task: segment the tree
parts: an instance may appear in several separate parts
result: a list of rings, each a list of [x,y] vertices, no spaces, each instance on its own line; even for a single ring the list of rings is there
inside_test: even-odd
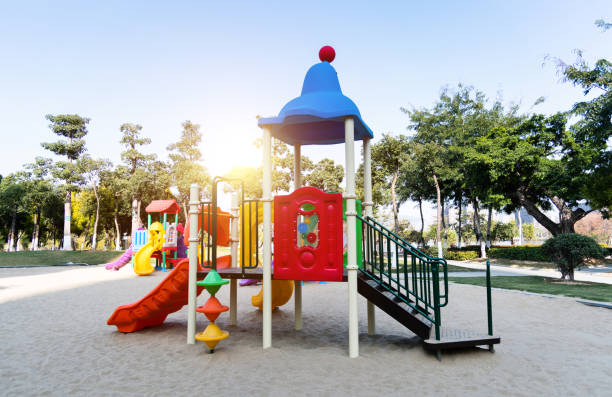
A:
[[[467,181],[467,176],[465,172],[465,150],[476,138],[485,134],[490,126],[493,112],[486,109],[486,99],[484,95],[470,87],[465,87],[461,84],[453,92],[447,88],[443,89],[439,99],[432,109],[409,110],[404,108],[401,109],[410,116],[410,124],[408,128],[416,131],[412,141],[420,145],[427,145],[427,152],[431,151],[436,154],[426,156],[429,166],[428,178],[434,188],[426,199],[436,201],[438,209],[439,228],[442,235],[442,227],[445,223],[442,219],[442,208],[448,197],[454,202],[461,212],[464,201],[473,203],[486,196],[483,191]],[[458,239],[460,244],[462,237],[461,222],[458,229]],[[439,252],[442,251],[440,238],[439,240]]]
[[[591,174],[584,177],[584,193],[592,208],[602,209],[606,216],[612,206],[612,150],[609,144],[612,133],[612,63],[605,59],[599,59],[591,69],[579,53],[578,58],[573,65],[559,64],[566,80],[583,89],[584,95],[596,92],[601,94],[589,101],[582,101],[575,104],[570,111],[570,115],[580,118],[570,128],[570,132],[576,145],[566,149],[568,160],[572,166],[584,164],[584,172]],[[600,20],[598,25],[608,30],[610,25]]]
[[[177,188],[178,194],[177,198],[184,210],[184,215],[187,220],[188,215],[187,210],[190,192],[190,184],[197,183],[203,186],[209,184],[211,179],[205,168],[201,163],[202,159],[202,155],[199,146],[202,140],[202,135],[199,124],[194,124],[189,121],[182,122],[183,129],[179,141],[168,146],[169,156],[171,160],[171,183]]]
[[[112,205],[112,215],[113,225],[115,229],[115,250],[120,250],[121,244],[121,239],[120,216],[126,216],[130,214],[129,176],[128,169],[124,166],[119,166],[112,170],[104,170],[101,174],[101,187],[107,191],[111,199]]]
[[[64,231],[63,250],[72,250],[72,246],[70,229],[71,209],[71,193],[74,189],[75,184],[80,180],[80,177],[74,163],[79,157],[86,150],[85,145],[84,136],[88,134],[87,125],[91,119],[74,114],[62,114],[58,115],[45,115],[46,119],[50,121],[50,127],[53,133],[64,139],[54,142],[41,144],[43,148],[49,150],[59,156],[65,156],[68,161],[57,162],[57,167],[55,171],[57,177],[66,183],[64,222]]]
[[[554,235],[573,232],[575,223],[595,208],[585,209],[585,193],[596,174],[593,162],[594,156],[599,157],[596,140],[580,139],[574,129],[566,129],[566,115],[560,113],[549,117],[535,114],[515,127],[501,127],[492,129],[488,135],[478,140],[467,150],[469,167],[477,173],[478,179],[492,190],[509,198],[510,202],[505,205],[505,210],[509,212],[521,206]],[[554,204],[559,214],[559,222],[555,222],[542,211],[550,209]]]
[[[512,241],[514,237],[515,233],[515,229],[516,225],[513,221],[507,223],[499,222],[494,223],[492,230],[492,241]]]
[[[593,238],[573,233],[566,233],[554,237],[546,241],[541,248],[544,253],[550,257],[552,261],[556,263],[561,273],[562,280],[567,277],[570,281],[574,281],[574,270],[580,268],[587,259],[599,259],[603,258],[603,250]]]
[[[412,200],[418,203],[421,222],[418,241],[421,246],[424,246],[425,242],[423,235],[424,230],[423,201],[429,199],[432,195],[432,187],[430,181],[429,170],[423,167],[423,162],[427,159],[424,155],[424,145],[414,142],[410,142],[411,146],[403,160],[399,178],[398,191],[399,200],[402,201]]]
[[[126,164],[128,181],[127,186],[131,196],[131,209],[132,213],[131,234],[143,225],[140,216],[143,190],[146,189],[146,184],[149,178],[144,168],[151,162],[155,160],[156,155],[150,154],[148,155],[140,152],[140,147],[151,143],[151,139],[141,137],[142,126],[137,124],[125,123],[120,126],[120,130],[123,134],[120,142],[126,149],[121,154],[122,161]]]
[[[111,166],[110,161],[102,159],[94,159],[87,155],[83,155],[78,162],[78,167],[79,171],[91,189],[95,198],[96,205],[95,206],[95,217],[92,235],[91,249],[95,251],[96,250],[98,225],[100,214],[100,196],[99,187],[102,174]]]
[[[27,208],[25,199],[27,188],[24,182],[24,177],[23,173],[16,173],[3,178],[0,184],[0,218],[4,223],[3,228],[7,237],[7,251],[14,251],[19,247],[18,242],[20,235],[19,231],[21,230],[27,216]]]
[[[41,233],[41,222],[42,212],[49,203],[55,200],[58,192],[53,186],[53,182],[45,178],[52,163],[50,159],[37,158],[34,164],[26,164],[25,168],[29,170],[27,173],[28,177],[25,199],[26,205],[30,213],[33,213],[33,227],[31,239],[31,250],[38,250]]]
[[[399,219],[398,215],[401,202],[398,198],[396,189],[400,172],[403,162],[408,150],[408,137],[401,135],[397,136],[393,136],[389,134],[384,134],[381,140],[371,146],[372,168],[376,168],[378,172],[382,173],[385,177],[389,189],[391,193],[391,202],[394,220],[394,231],[399,232]]]
[[[311,167],[310,171],[304,178],[304,185],[316,187],[327,192],[342,192],[341,184],[344,176],[344,169],[342,165],[336,165],[332,159],[325,158],[315,164]]]

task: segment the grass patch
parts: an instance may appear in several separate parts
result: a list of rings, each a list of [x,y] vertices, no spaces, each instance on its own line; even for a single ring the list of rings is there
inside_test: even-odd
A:
[[[525,291],[539,293],[572,297],[605,302],[612,302],[612,285],[599,283],[583,282],[581,281],[574,284],[563,283],[556,279],[537,276],[493,276],[491,279],[491,287],[498,288]],[[485,286],[485,277],[449,277],[449,280],[459,284],[468,284],[480,286]]]
[[[69,262],[76,263],[85,263],[92,265],[107,263],[119,257],[123,251],[29,251],[23,251],[21,252],[0,252],[0,266],[4,267],[45,266],[63,265]]]
[[[458,266],[449,264],[448,266],[447,264],[448,270],[448,272],[480,272],[483,270],[469,268],[465,267]]]

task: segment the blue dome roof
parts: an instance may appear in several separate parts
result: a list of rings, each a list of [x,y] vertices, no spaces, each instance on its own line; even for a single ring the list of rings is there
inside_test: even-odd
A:
[[[258,119],[258,125],[270,127],[273,136],[289,144],[332,144],[341,143],[345,141],[344,119],[351,115],[355,121],[355,140],[360,140],[366,138],[373,138],[373,134],[369,127],[364,123],[357,107],[353,101],[342,94],[336,71],[329,63],[325,61],[314,65],[308,71],[304,80],[301,95],[288,102],[281,110],[278,117]]]

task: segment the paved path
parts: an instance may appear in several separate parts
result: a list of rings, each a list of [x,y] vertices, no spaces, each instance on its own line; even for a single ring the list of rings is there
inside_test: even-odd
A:
[[[560,278],[561,273],[554,269],[545,269],[514,266],[500,265],[495,265],[491,264],[491,272],[492,276],[538,276],[554,278]],[[576,281],[583,281],[603,283],[612,285],[612,267],[602,267],[584,268],[575,272],[574,277]],[[469,268],[481,270],[486,270],[486,264],[478,262],[447,260],[448,264]],[[484,276],[485,272],[465,272],[465,275],[459,275],[458,272],[452,272],[454,276],[464,277],[477,276]]]

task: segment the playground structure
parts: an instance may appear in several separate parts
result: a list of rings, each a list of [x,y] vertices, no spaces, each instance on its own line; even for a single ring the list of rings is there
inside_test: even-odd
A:
[[[133,267],[136,274],[141,275],[151,274],[156,269],[166,270],[177,264],[180,259],[184,258],[184,251],[182,256],[178,251],[178,215],[180,207],[175,200],[154,200],[145,209],[148,215],[147,229],[140,229],[133,232],[131,246],[119,259],[106,265],[107,270],[117,270],[133,260]],[[152,214],[159,213],[159,221],[152,222]],[[174,223],[168,223],[168,215],[174,215]],[[151,265],[151,258],[156,260],[156,266]]]
[[[370,143],[373,133],[363,120],[356,105],[342,93],[335,69],[331,65],[336,53],[329,47],[323,47],[319,54],[321,61],[310,68],[305,77],[301,95],[287,103],[276,118],[259,118],[258,123],[263,130],[263,197],[259,200],[247,200],[234,194],[231,215],[225,216],[217,207],[217,187],[220,182],[233,182],[218,178],[213,179],[212,202],[200,203],[199,186],[191,185],[188,232],[189,260],[180,262],[177,267],[162,283],[173,284],[173,304],[160,305],[145,318],[136,318],[139,307],[119,307],[109,321],[125,333],[135,321],[140,328],[162,322],[168,313],[180,309],[179,302],[188,305],[187,344],[203,339],[212,352],[218,342],[230,335],[214,323],[221,312],[228,310],[213,295],[230,279],[229,325],[236,325],[237,279],[262,279],[262,290],[251,301],[263,311],[262,340],[264,349],[272,345],[272,310],[287,302],[293,291],[294,301],[295,330],[302,330],[302,281],[348,282],[349,357],[359,356],[357,294],[367,298],[368,335],[375,335],[375,306],[382,310],[423,339],[425,347],[436,351],[439,360],[442,349],[472,346],[488,346],[491,352],[501,338],[493,335],[489,277],[487,277],[487,310],[489,325],[487,334],[442,327],[441,312],[449,300],[446,260],[427,255],[372,218],[372,185]],[[334,144],[345,143],[345,194],[323,192],[301,184],[301,146]],[[294,190],[291,194],[272,197],[272,136],[294,147]],[[355,192],[355,140],[363,141],[364,181],[364,200],[358,208]],[[206,330],[196,335],[196,312],[203,312],[211,322]],[[226,237],[231,246],[231,255],[217,258],[217,247]],[[197,308],[196,299],[204,287],[212,294],[204,306]],[[154,295],[164,296],[164,288],[159,287],[138,303],[149,298],[148,308],[155,303]],[[230,234],[219,233],[228,218],[232,218]],[[260,257],[258,226],[261,222],[263,227]],[[117,317],[131,318],[120,325]],[[274,268],[272,258],[274,220]],[[203,268],[199,267],[198,255],[201,259]],[[184,283],[188,286],[185,298]]]

